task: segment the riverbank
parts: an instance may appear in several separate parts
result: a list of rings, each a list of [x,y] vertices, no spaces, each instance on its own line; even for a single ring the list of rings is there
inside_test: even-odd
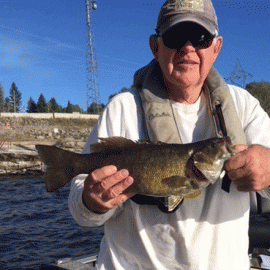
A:
[[[39,156],[35,148],[35,144],[40,144],[55,145],[64,149],[80,153],[85,143],[85,142],[81,140],[69,139],[67,140],[43,140],[27,141],[5,142],[0,149],[0,179],[3,178],[19,176],[21,177],[24,176],[40,176],[44,175],[46,169]]]
[[[15,118],[4,118],[0,117],[0,179],[9,177],[24,176],[39,176],[44,174],[45,170],[45,166],[41,161],[35,148],[35,144],[41,144],[54,145],[75,152],[80,153],[97,119],[43,119],[25,118],[21,119]],[[10,128],[6,128],[7,122]]]

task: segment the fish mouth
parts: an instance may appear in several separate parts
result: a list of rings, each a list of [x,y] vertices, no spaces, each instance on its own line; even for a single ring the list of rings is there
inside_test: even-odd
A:
[[[191,162],[191,168],[193,173],[195,177],[198,182],[207,182],[208,180],[205,176],[195,165],[193,159]]]
[[[190,158],[188,162],[187,161],[186,173],[189,178],[194,179],[194,185],[198,187],[205,186],[207,185],[209,181],[206,177],[201,171],[202,170],[198,169],[194,162],[193,158]]]
[[[234,145],[233,145],[231,140],[229,136],[225,136],[225,139],[224,137],[226,144],[226,148],[229,153],[231,156],[237,153],[236,152]]]

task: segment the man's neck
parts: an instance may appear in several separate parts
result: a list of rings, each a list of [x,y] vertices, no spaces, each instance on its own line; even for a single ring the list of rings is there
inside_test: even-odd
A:
[[[195,86],[189,87],[180,87],[182,88],[176,87],[170,87],[172,86],[167,87],[168,91],[169,99],[170,99],[177,102],[185,104],[193,104],[197,101],[201,94],[203,87],[203,85],[201,85],[194,87]]]

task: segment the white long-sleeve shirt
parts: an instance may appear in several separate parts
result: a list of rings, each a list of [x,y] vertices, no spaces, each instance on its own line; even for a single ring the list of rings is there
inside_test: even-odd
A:
[[[83,205],[82,200],[83,183],[86,175],[79,175],[73,180],[69,198],[69,209],[75,221],[82,226],[95,226],[104,225],[104,235],[101,245],[97,268],[103,270],[144,270],[148,269],[173,270],[249,270],[248,247],[249,243],[248,236],[249,211],[250,207],[249,193],[243,192],[238,192],[232,183],[229,194],[221,189],[222,178],[213,185],[208,186],[202,193],[200,197],[194,200],[185,200],[176,212],[168,214],[161,212],[156,206],[148,205],[139,205],[130,200],[102,215],[92,213]],[[99,119],[84,148],[83,153],[89,153],[89,145],[97,141],[99,137],[121,136],[134,140],[144,140],[146,136],[137,94],[133,92],[127,92],[119,95],[110,102]],[[260,144],[270,148],[270,118],[262,109],[258,101],[245,90],[229,85],[230,92],[247,139],[247,144]],[[195,104],[188,105],[172,102],[173,109],[178,121],[181,125],[181,135],[183,142],[187,143],[209,138],[214,136],[214,128],[209,117],[205,98],[203,94]],[[268,189],[260,193],[265,197],[269,197]]]

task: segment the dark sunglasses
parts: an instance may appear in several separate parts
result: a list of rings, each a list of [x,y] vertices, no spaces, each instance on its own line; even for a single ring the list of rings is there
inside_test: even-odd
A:
[[[183,26],[179,27],[180,26],[176,26],[171,29],[164,34],[162,36],[163,42],[165,46],[171,49],[180,49],[189,41],[191,42],[194,48],[207,48],[211,46],[213,41],[213,40],[216,36],[209,33],[208,31],[201,27],[191,27],[183,28]]]

